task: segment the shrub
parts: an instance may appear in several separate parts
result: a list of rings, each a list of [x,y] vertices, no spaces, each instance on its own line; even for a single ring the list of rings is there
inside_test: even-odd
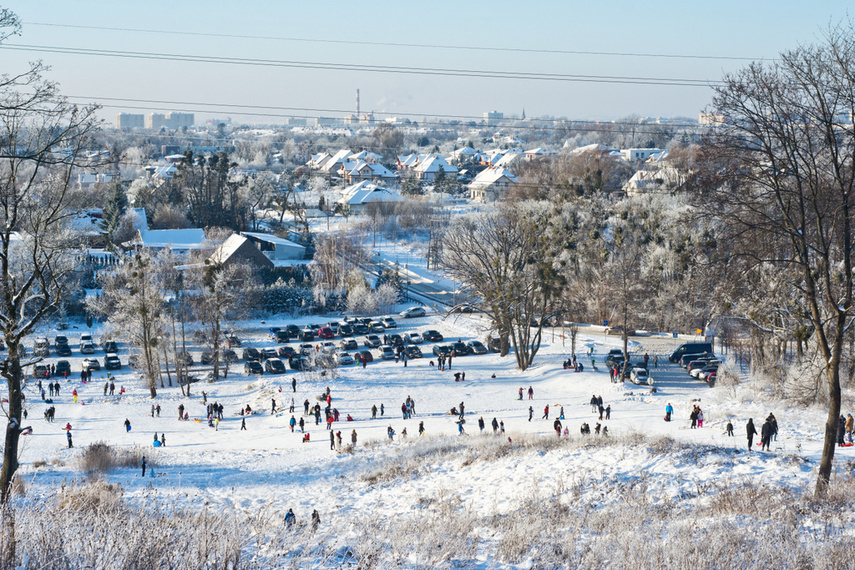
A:
[[[88,473],[106,473],[118,468],[140,467],[142,458],[145,454],[141,448],[137,447],[116,449],[103,442],[96,442],[85,448],[78,458],[78,464],[80,468]],[[147,463],[152,466],[157,465],[153,457],[147,456]]]

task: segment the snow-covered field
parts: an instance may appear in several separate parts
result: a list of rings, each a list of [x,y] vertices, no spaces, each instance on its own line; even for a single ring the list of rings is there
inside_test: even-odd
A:
[[[495,520],[525,511],[534,499],[546,513],[566,501],[595,511],[631,507],[631,497],[638,497],[639,508],[700,509],[724,489],[770,486],[786,496],[800,497],[811,488],[820,454],[825,413],[821,408],[782,407],[751,381],[734,388],[709,388],[666,360],[681,340],[639,336],[631,343],[637,354],[659,355],[659,368],[651,369],[657,389],[610,382],[602,359],[621,342],[594,329],[577,337],[577,354],[586,367],[580,374],[561,366],[571,353],[569,338],[561,338],[561,329],[547,332],[533,368],[519,373],[512,358],[490,354],[455,358],[450,372],[430,366],[432,342],[421,345],[426,357],[407,364],[375,360],[366,367],[348,366],[325,377],[303,372],[247,377],[240,362],[225,380],[194,384],[191,398],[183,398],[178,387],[161,388],[155,401],[127,365],[127,350],[120,351],[124,367],[114,377],[117,395],[124,386],[124,395],[104,396],[105,371],[97,372],[89,384],[79,382],[80,356],[71,333],[73,378],[63,382],[52,425],[41,418],[45,408],[32,381],[27,386],[27,407],[34,434],[24,438],[20,475],[26,489],[24,503],[61,495],[61,483],[87,478],[75,462],[84,447],[99,441],[120,448],[140,447],[147,454],[157,476],[142,478],[139,468],[122,468],[102,476],[106,481],[121,484],[125,504],[145,508],[155,502],[195,512],[209,508],[220,512],[284,514],[290,507],[302,522],[317,508],[326,542],[351,548],[366,530],[354,522],[368,520],[391,525],[437,517],[459,534],[454,524],[465,519],[478,543],[456,563],[486,568],[500,566],[542,567],[530,543],[517,558],[507,552],[510,530]],[[355,429],[359,438],[353,454],[331,451],[328,431],[305,416],[310,443],[288,428],[290,398],[295,399],[295,418],[300,419],[305,399],[313,405],[328,386],[342,420],[332,425],[347,445]],[[479,316],[399,318],[397,333],[438,329],[450,341],[484,340],[486,324]],[[341,319],[333,316],[241,322],[236,330],[246,346],[272,347],[266,327]],[[746,452],[745,421],[752,416],[759,427],[771,411],[777,418],[780,432],[771,452]],[[588,401],[598,394],[611,409],[607,437],[579,434],[583,421],[593,429],[598,420]],[[202,393],[225,406],[224,420],[216,430],[206,422]],[[392,565],[431,567],[436,562],[415,551]],[[853,448],[844,448],[836,455],[837,477],[850,470]],[[693,404],[701,405],[705,416],[703,429],[689,429],[688,415]],[[465,436],[460,436],[450,409],[465,403]],[[552,423],[562,408],[569,437],[557,439]],[[400,407],[408,396],[414,398],[417,416],[404,421]],[[667,424],[662,418],[667,402],[674,406],[676,420]],[[75,449],[66,449],[65,423],[71,423]],[[248,405],[257,413],[248,417],[243,431],[239,409]],[[492,418],[504,422],[505,436],[493,435]],[[192,420],[179,422],[177,408],[183,403]],[[533,399],[518,400],[518,389],[533,388]],[[152,448],[153,437],[165,433],[166,447]],[[386,414],[372,420],[370,408],[383,404]],[[734,422],[736,438],[723,434],[728,418]],[[161,405],[161,417],[151,417],[152,403]],[[453,372],[465,372],[464,382],[454,382]],[[285,413],[271,414],[272,398],[277,404]],[[393,442],[386,437],[389,425],[397,432]],[[487,427],[481,434],[476,421],[482,416]],[[591,370],[590,348],[599,370]],[[72,403],[72,389],[78,390],[79,403]],[[417,428],[424,421],[425,435],[419,438]],[[547,405],[550,419],[541,419]]]

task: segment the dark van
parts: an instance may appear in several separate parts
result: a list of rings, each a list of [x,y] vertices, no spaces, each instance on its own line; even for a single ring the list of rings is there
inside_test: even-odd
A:
[[[677,363],[683,355],[690,354],[713,353],[712,343],[706,342],[695,342],[691,343],[684,343],[675,350],[669,358],[670,362]]]

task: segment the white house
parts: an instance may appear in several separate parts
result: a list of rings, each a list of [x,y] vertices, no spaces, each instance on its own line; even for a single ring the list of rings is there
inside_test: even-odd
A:
[[[185,256],[193,251],[201,250],[205,245],[206,237],[203,229],[196,228],[188,229],[158,230],[138,230],[137,235],[133,241],[124,244],[155,252],[168,249],[178,256]]]
[[[404,201],[406,199],[396,192],[371,183],[364,182],[351,187],[342,192],[342,197],[336,203],[348,206],[352,213],[360,213],[368,206],[372,204],[393,204]]]
[[[494,201],[512,185],[515,183],[515,177],[509,170],[500,167],[498,168],[488,168],[479,173],[468,186],[470,193],[470,198],[474,201],[485,203]]]
[[[457,167],[450,164],[441,156],[433,154],[413,168],[413,171],[419,180],[434,180],[441,168],[446,175],[453,175],[455,178],[458,172]]]

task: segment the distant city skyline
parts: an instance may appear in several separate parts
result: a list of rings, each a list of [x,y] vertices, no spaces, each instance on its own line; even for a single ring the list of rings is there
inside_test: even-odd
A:
[[[197,125],[212,117],[231,117],[234,122],[281,123],[288,117],[339,116],[355,112],[355,91],[359,88],[362,112],[427,118],[434,117],[480,121],[485,112],[498,111],[508,117],[525,113],[530,118],[546,116],[585,120],[613,120],[630,115],[657,117],[696,117],[712,99],[709,84],[757,59],[773,59],[781,52],[819,39],[824,28],[845,18],[849,2],[719,2],[709,6],[683,2],[637,3],[514,2],[406,4],[376,1],[355,7],[350,3],[189,2],[122,3],[94,0],[73,2],[0,0],[0,5],[17,13],[23,23],[22,35],[6,40],[0,73],[15,73],[37,58],[52,66],[48,74],[74,102],[98,101],[103,107],[102,116],[111,123],[117,113],[195,113]]]

